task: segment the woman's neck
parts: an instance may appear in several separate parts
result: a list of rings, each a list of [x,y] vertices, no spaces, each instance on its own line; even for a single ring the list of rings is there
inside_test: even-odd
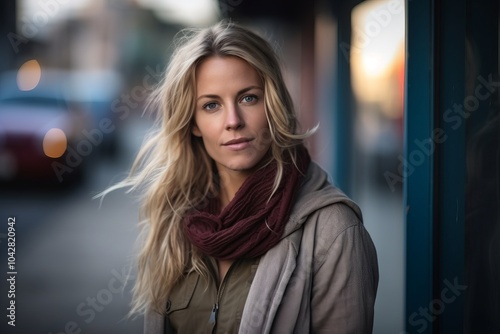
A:
[[[249,174],[245,172],[233,171],[222,171],[224,172],[219,171],[220,188],[219,198],[221,206],[221,210],[223,210],[235,196],[236,193],[249,175]]]

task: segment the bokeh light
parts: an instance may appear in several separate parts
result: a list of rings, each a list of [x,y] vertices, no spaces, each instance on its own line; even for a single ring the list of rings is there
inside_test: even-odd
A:
[[[56,128],[51,128],[45,135],[43,141],[43,150],[46,156],[53,158],[58,158],[63,155],[67,148],[67,138],[64,132],[60,129]]]
[[[386,116],[393,119],[400,119],[402,110],[402,84],[404,69],[405,22],[404,1],[400,0],[368,1],[360,4],[352,11],[353,33],[351,55],[353,90],[359,102],[367,104],[377,105],[380,111]]]
[[[37,60],[32,60],[25,62],[19,69],[17,75],[17,84],[19,89],[23,91],[27,91],[32,90],[37,86],[40,81],[41,77],[41,69],[40,65]]]

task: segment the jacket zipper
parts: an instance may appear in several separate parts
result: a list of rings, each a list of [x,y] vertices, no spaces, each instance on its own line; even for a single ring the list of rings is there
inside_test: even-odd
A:
[[[216,320],[218,309],[218,303],[216,302],[213,306],[209,321],[210,324],[214,324],[215,326]]]
[[[215,333],[216,324],[217,322],[217,318],[219,307],[219,303],[221,299],[223,293],[225,289],[226,283],[235,265],[238,261],[236,259],[236,261],[232,263],[220,285],[217,294],[216,301],[213,306],[211,314],[209,320],[210,325],[214,325],[212,333]]]

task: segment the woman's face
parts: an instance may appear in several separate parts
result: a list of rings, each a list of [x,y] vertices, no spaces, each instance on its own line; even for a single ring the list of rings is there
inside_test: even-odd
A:
[[[267,119],[265,114],[263,85],[255,69],[242,59],[232,56],[220,57],[214,56],[208,58],[198,65],[196,72],[196,107],[192,132],[196,136],[201,137],[208,154],[215,162],[220,173],[234,171],[250,173],[255,166],[260,162],[269,149],[271,143]]]

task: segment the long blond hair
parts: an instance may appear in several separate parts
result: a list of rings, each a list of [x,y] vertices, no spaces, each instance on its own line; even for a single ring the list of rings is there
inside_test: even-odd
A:
[[[176,47],[161,83],[153,93],[150,106],[157,112],[156,127],[140,150],[129,175],[125,180],[106,190],[103,194],[118,188],[127,187],[129,191],[140,190],[142,195],[141,222],[143,236],[141,250],[138,257],[138,271],[133,293],[131,314],[142,313],[152,310],[162,314],[165,310],[165,305],[169,292],[175,284],[187,272],[194,270],[207,276],[207,268],[203,265],[202,257],[183,234],[183,217],[187,211],[203,204],[207,197],[218,193],[218,187],[212,160],[206,152],[202,142],[191,133],[192,122],[195,108],[196,86],[195,69],[202,60],[212,56],[236,56],[248,62],[259,74],[264,84],[265,110],[269,125],[270,157],[277,162],[278,170],[275,182],[275,189],[282,179],[284,162],[288,157],[295,161],[296,149],[313,130],[298,135],[298,125],[291,98],[285,85],[277,56],[269,43],[256,34],[232,22],[223,21],[211,27],[197,30],[183,30],[177,40]]]

